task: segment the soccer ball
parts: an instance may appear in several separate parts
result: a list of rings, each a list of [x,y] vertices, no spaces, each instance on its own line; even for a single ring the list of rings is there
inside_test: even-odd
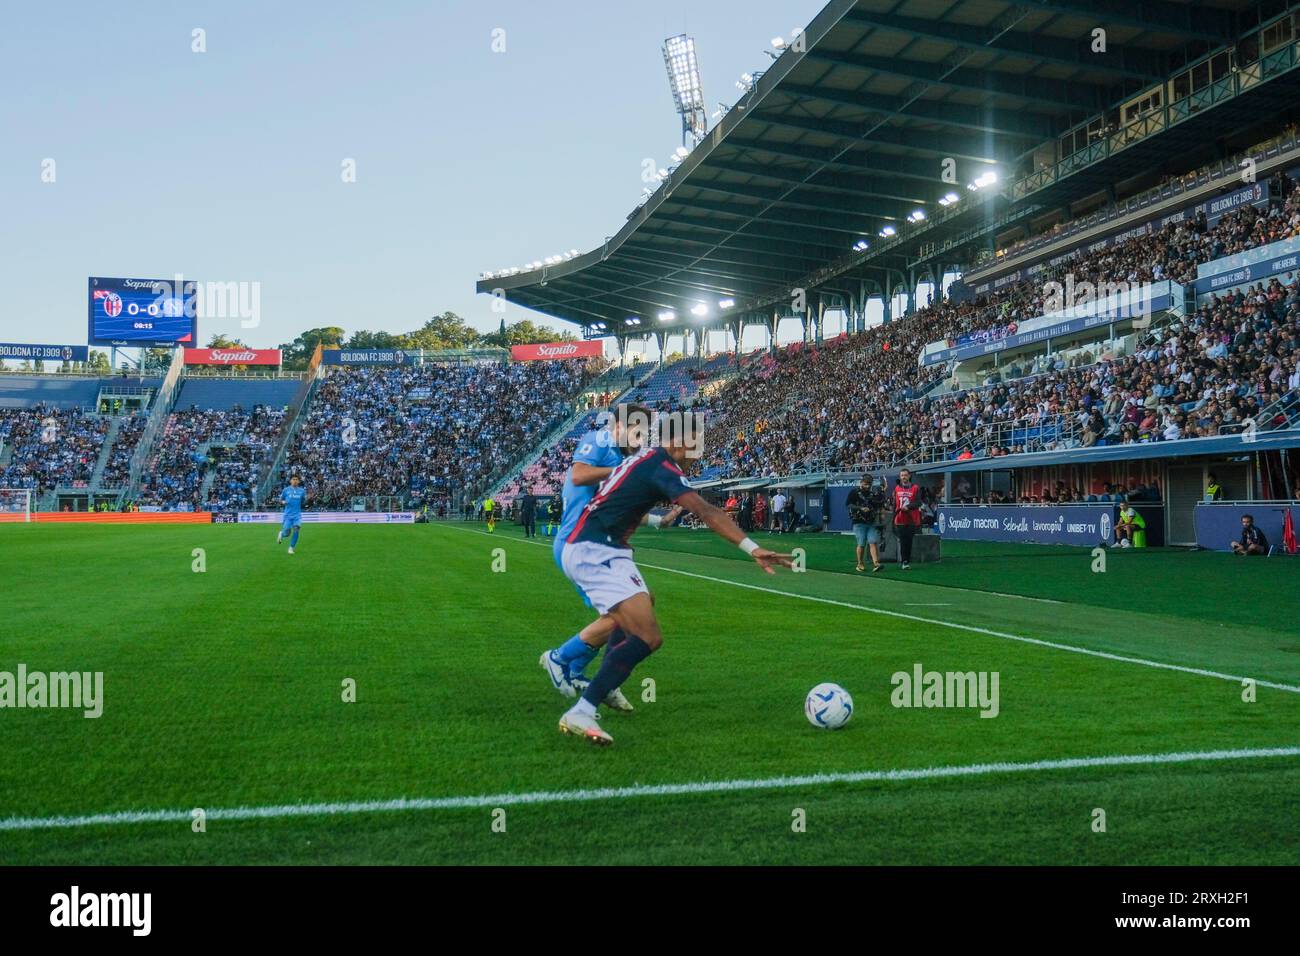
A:
[[[848,692],[837,684],[828,682],[817,685],[808,693],[805,703],[805,715],[813,726],[823,729],[838,729],[847,723],[853,713],[853,701]]]

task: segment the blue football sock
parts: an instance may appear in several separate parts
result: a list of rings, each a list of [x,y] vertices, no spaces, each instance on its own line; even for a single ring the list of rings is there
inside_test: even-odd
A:
[[[290,543],[290,547],[296,547],[299,537],[299,533],[300,529],[296,526],[295,526],[292,531]]]
[[[575,635],[558,648],[556,655],[558,659],[566,667],[566,671],[571,677],[580,674],[595,656],[599,652],[582,641],[579,635]]]

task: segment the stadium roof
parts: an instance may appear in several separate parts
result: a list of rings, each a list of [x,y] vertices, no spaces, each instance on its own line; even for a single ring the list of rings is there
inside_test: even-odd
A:
[[[841,288],[914,265],[917,245],[880,237],[885,228],[936,243],[967,233],[1007,206],[993,188],[972,194],[966,185],[988,170],[1006,171],[1043,144],[1169,76],[1173,63],[1184,63],[1239,36],[1250,0],[1039,0],[1014,4],[991,0],[832,0],[805,30],[802,51],[790,44],[691,153],[600,248],[534,269],[487,274],[478,284],[479,293],[501,292],[509,301],[586,327],[594,334],[680,328],[687,323],[708,323],[786,302],[793,287],[835,289],[831,276],[851,278]],[[1217,105],[1141,144],[1045,188],[1041,198],[1057,204],[1164,161],[1241,116]],[[1256,111],[1264,95],[1283,103],[1292,90],[1252,91]],[[1092,53],[1093,29],[1106,27],[1106,53]],[[942,163],[954,160],[956,183],[944,181]],[[951,192],[962,198],[949,209],[938,202]],[[659,313],[673,311],[677,325],[659,322]],[[919,208],[928,219],[918,226],[908,220]],[[874,245],[865,252],[852,250],[862,239]]]

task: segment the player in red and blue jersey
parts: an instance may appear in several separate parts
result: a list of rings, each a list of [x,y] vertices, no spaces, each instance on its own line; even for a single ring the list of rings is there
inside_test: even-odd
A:
[[[661,418],[657,445],[642,449],[621,462],[602,483],[567,538],[562,555],[563,570],[601,615],[608,615],[615,624],[600,668],[575,705],[560,718],[559,729],[564,733],[582,736],[596,744],[612,744],[612,737],[599,726],[597,706],[629,677],[634,667],[661,646],[663,640],[649,591],[631,556],[630,538],[654,506],[666,500],[692,513],[717,534],[747,552],[767,573],[775,573],[775,565],[791,566],[792,556],[760,548],[719,508],[707,502],[689,486],[682,469],[692,454],[679,416]]]
[[[625,457],[645,443],[652,416],[650,409],[636,404],[621,404],[614,413],[603,413],[606,417],[600,428],[586,432],[579,440],[563,488],[563,518],[553,548],[555,563],[563,570],[562,556],[566,540],[596,492],[596,488]],[[602,614],[563,644],[542,654],[538,664],[546,671],[554,689],[566,697],[576,697],[587,685],[585,669],[606,643],[614,628],[613,619]],[[616,710],[630,712],[634,707],[616,688],[603,703]],[[594,606],[579,586],[578,591],[587,607]]]

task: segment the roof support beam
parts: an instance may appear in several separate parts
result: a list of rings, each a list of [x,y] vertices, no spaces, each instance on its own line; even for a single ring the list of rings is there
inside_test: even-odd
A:
[[[818,101],[855,107],[877,113],[916,119],[960,129],[1033,143],[1041,142],[1056,135],[1056,126],[1049,117],[1023,111],[1007,111],[991,107],[918,100],[907,104],[901,97],[882,96],[872,93],[832,89],[816,85],[784,84],[775,92],[810,101]]]
[[[759,222],[780,224],[827,233],[860,236],[864,231],[873,232],[873,222],[877,226],[881,221],[880,217],[866,218],[849,213],[819,214],[815,213],[804,215],[798,211],[788,209],[783,201],[778,208],[774,203],[764,207],[673,196],[670,201],[692,209],[703,210]]]
[[[753,185],[729,183],[716,180],[694,180],[689,187],[704,192],[709,192],[779,203],[784,207],[797,208],[856,216],[867,216],[885,220],[898,221],[904,219],[910,210],[899,210],[897,205],[887,212],[878,203],[867,209],[858,203],[850,203],[829,198],[819,201],[812,197],[800,197],[795,194],[805,189],[802,183],[791,189],[772,189]]]
[[[748,140],[732,136],[722,144],[746,152],[760,152],[816,164],[828,168],[837,168],[923,181],[934,187],[941,183],[939,162],[928,167],[896,156],[847,151],[836,147],[824,147],[801,143],[778,143],[760,139]],[[867,143],[857,143],[857,147],[865,150]]]
[[[714,249],[704,253],[674,251],[670,248],[642,242],[628,242],[621,247],[620,252],[626,251],[641,261],[660,261],[672,264],[676,267],[691,268],[707,271],[706,267],[727,268],[727,272],[717,274],[728,275],[732,273],[731,267],[737,266],[757,269],[759,273],[734,271],[739,275],[762,282],[774,276],[782,277],[799,275],[807,271],[807,266],[797,266],[792,263],[784,264],[775,260],[773,256],[749,256],[740,251],[732,251],[726,248]],[[804,263],[810,260],[796,260]],[[686,260],[681,263],[674,260]]]
[[[784,166],[713,159],[709,157],[701,164],[717,169],[781,182],[798,184],[825,192],[862,197],[866,196],[892,200],[913,206],[936,200],[938,194],[935,188],[925,190],[911,189],[894,179],[841,175],[828,172],[814,172],[809,179],[807,171]]]
[[[932,145],[921,143],[905,130],[881,125],[887,117],[879,113],[877,121],[847,122],[843,120],[798,117],[760,110],[756,111],[752,118],[761,122],[804,132],[832,135],[844,141],[869,147],[875,144],[901,147],[914,153],[942,157],[950,157],[980,163],[998,163],[1006,160],[990,154],[990,143],[987,136],[972,137],[950,136],[935,139]]]
[[[769,220],[751,220],[723,225],[714,220],[675,213],[661,209],[656,212],[656,220],[664,219],[689,225],[690,229],[708,231],[730,236],[754,237],[789,242],[805,247],[816,247],[822,249],[832,257],[841,253],[844,244],[842,239],[834,235],[824,235],[800,224],[800,231],[784,227],[781,222]]]
[[[1121,26],[1181,37],[1220,46],[1238,34],[1231,11],[1196,3],[1184,4],[1155,0],[1031,0],[1035,8],[1082,17],[1102,27],[1109,25]]]
[[[1106,54],[1092,54],[1090,32],[1081,41],[1043,35],[1031,31],[999,33],[996,28],[954,23],[946,20],[918,18],[854,8],[844,19],[883,30],[947,42],[961,48],[976,50],[993,50],[1036,60],[1046,64],[1073,67],[1088,71],[1108,73],[1120,80],[1128,79],[1146,83],[1160,82],[1166,78],[1167,71],[1160,69],[1155,57],[1148,53],[1138,56],[1133,49],[1119,49],[1109,45]]]
[[[1063,109],[1100,112],[1106,103],[1101,88],[1073,82],[963,67],[949,70],[942,64],[932,64],[893,58],[820,50],[814,47],[806,56],[825,62],[849,66],[935,85],[944,85],[976,92],[986,96],[991,93],[1031,102],[1048,103]]]
[[[702,238],[690,229],[678,227],[676,223],[661,222],[657,218],[652,227],[641,231],[625,245],[661,240],[677,246],[701,246],[711,251],[700,255],[734,254],[738,252],[757,253],[766,259],[811,264],[824,264],[829,247],[806,248],[798,243],[780,239],[764,239],[749,233],[728,233],[726,237],[716,240]]]

